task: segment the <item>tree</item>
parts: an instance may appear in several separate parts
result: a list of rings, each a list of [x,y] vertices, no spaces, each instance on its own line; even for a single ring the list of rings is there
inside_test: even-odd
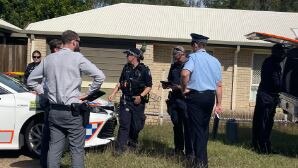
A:
[[[29,24],[29,23],[39,21],[69,14],[79,12],[90,9],[92,9],[93,1],[91,0],[48,0],[46,1],[42,0],[0,0],[0,18],[1,18],[13,24],[22,28]]]
[[[110,5],[120,3],[130,3],[147,4],[160,5],[164,5],[181,6],[185,6],[185,4],[184,0],[97,0],[97,2],[96,3],[104,6],[105,5]]]
[[[273,11],[292,12],[298,12],[298,1],[296,0],[205,0],[205,3],[207,7],[216,8],[223,8],[236,9],[255,10],[260,10],[269,11],[267,10]]]

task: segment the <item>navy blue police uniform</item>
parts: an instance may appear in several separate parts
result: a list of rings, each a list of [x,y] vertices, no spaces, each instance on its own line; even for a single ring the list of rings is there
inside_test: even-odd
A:
[[[24,84],[28,85],[27,84],[27,80],[30,74],[35,68],[36,67],[41,63],[39,62],[37,63],[33,62],[31,63],[29,63],[26,68],[24,75]]]
[[[284,49],[282,45],[277,44],[272,47],[272,55],[264,60],[261,70],[261,81],[258,88],[256,102],[253,119],[252,137],[252,141],[254,149],[261,153],[271,153],[271,147],[270,136],[274,121],[274,116],[276,111],[276,107],[279,101],[279,97],[278,94],[281,90],[282,82],[281,77],[281,66],[280,64],[283,59]]]
[[[174,138],[175,152],[178,153],[182,153],[184,149],[184,144],[185,146],[185,154],[188,155],[192,155],[192,146],[190,140],[190,135],[188,123],[188,119],[184,97],[180,89],[173,89],[169,94],[167,102],[167,106],[168,112],[169,113],[173,124]],[[168,76],[168,81],[175,85],[180,85],[181,77],[181,71],[184,65],[184,63],[175,62],[175,63],[171,65]]]
[[[183,69],[190,71],[190,77],[186,87],[191,91],[185,94],[185,99],[187,106],[187,111],[189,119],[189,125],[191,133],[191,141],[193,146],[194,154],[194,158],[189,158],[194,161],[194,167],[208,167],[207,149],[207,145],[209,133],[208,129],[209,127],[209,123],[212,111],[214,106],[216,93],[217,85],[221,80],[221,65],[218,60],[214,57],[208,54],[205,49],[202,48],[189,55],[189,60],[185,64]],[[209,38],[204,36],[192,33],[191,35],[192,39],[192,43],[206,43]]]
[[[137,147],[138,141],[139,132],[143,129],[145,122],[145,116],[144,112],[145,108],[145,104],[149,99],[148,95],[144,97],[141,97],[142,100],[140,104],[134,104],[134,96],[139,96],[143,92],[146,87],[152,87],[152,79],[151,75],[150,70],[147,66],[140,62],[134,69],[132,64],[126,63],[123,69],[119,80],[120,86],[121,92],[122,90],[122,95],[120,99],[119,120],[119,124],[120,124],[118,133],[117,144],[117,152],[123,152],[128,144],[129,147],[135,148]],[[135,52],[134,50],[138,50],[140,52],[138,49],[129,49]]]

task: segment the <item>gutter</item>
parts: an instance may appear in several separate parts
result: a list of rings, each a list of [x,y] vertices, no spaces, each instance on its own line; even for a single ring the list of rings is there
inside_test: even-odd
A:
[[[24,33],[24,30],[23,29],[19,29],[11,27],[4,25],[0,25],[0,29],[1,28],[5,30],[11,31],[13,33]]]
[[[231,104],[231,110],[234,111],[235,111],[236,105],[236,98],[237,82],[237,77],[238,61],[238,55],[240,51],[241,47],[240,49],[240,45],[237,45],[237,47],[235,51],[234,58],[233,74],[232,89]]]
[[[129,35],[113,34],[109,34],[89,33],[81,33],[77,31],[80,37],[90,37],[105,38],[118,39],[137,40],[144,40],[156,42],[164,42],[185,43],[189,44],[189,43],[191,39],[177,38],[166,38],[162,37],[144,36]],[[260,42],[244,41],[231,41],[213,40],[208,40],[208,44],[230,45],[234,45],[232,46],[238,45],[247,46],[251,46],[256,47],[254,46],[263,47],[272,47],[273,44],[268,42],[258,41]],[[22,32],[27,34],[44,35],[61,35],[63,31],[43,31],[29,30],[25,30]]]

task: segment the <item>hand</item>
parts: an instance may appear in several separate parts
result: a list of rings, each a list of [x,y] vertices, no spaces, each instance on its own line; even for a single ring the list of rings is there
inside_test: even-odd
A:
[[[186,88],[183,92],[183,96],[184,95],[190,92],[190,90]]]
[[[81,100],[87,97],[89,95],[84,94],[80,96],[79,97],[80,101]]]
[[[172,90],[177,90],[181,89],[181,86],[176,84],[175,84],[171,86]]]
[[[134,98],[134,104],[140,104],[141,102],[141,96],[136,96],[132,97]]]
[[[221,105],[222,104],[217,104],[215,107],[214,111],[218,114],[222,113],[223,109]]]
[[[170,87],[168,86],[163,83],[162,84],[162,88],[164,89],[168,89]]]
[[[108,101],[111,101],[109,102],[113,101],[114,97],[114,94],[112,94],[108,97]]]

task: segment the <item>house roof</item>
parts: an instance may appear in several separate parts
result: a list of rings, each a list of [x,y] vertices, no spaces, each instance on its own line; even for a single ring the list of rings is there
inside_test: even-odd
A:
[[[8,32],[18,33],[22,31],[22,29],[16,26],[5,21],[1,19],[0,20],[0,28],[3,29],[10,31]]]
[[[73,14],[42,21],[29,24],[25,29],[28,33],[37,34],[59,35],[64,31],[70,29],[76,31],[81,36],[113,38],[145,40],[179,42],[190,42],[190,33],[198,33],[209,37],[209,43],[217,44],[240,45],[263,46],[269,46],[267,42],[247,40],[244,35],[253,32],[265,32],[293,38],[295,37],[290,28],[298,27],[298,13],[282,12],[260,11],[225,9],[199,8],[168,6],[164,6],[137,4],[131,4],[123,3],[104,7]]]

